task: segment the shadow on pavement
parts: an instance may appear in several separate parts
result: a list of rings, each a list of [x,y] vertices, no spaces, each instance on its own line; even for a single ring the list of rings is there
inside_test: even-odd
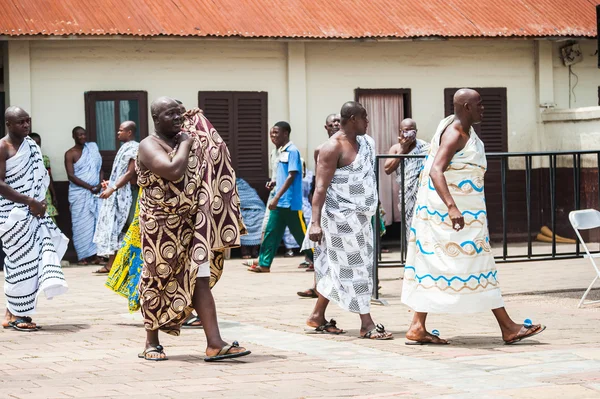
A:
[[[491,335],[471,336],[442,337],[446,339],[451,343],[445,347],[464,347],[495,350],[508,347],[509,345],[505,345],[501,338],[490,334]],[[543,341],[543,334],[540,334],[539,337],[526,339],[509,346],[538,346],[549,345],[549,344]]]
[[[87,324],[56,324],[52,325],[44,324],[40,326],[43,328],[38,332],[50,332],[75,333],[85,329],[89,329],[91,325]]]

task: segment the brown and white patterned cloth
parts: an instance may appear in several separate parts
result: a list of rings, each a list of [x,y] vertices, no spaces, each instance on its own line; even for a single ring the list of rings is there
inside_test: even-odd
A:
[[[180,326],[192,311],[192,298],[197,277],[210,277],[210,287],[214,286],[223,272],[223,253],[227,248],[240,246],[240,234],[245,234],[245,227],[242,221],[235,175],[227,146],[212,125],[199,109],[192,109],[185,114],[184,131],[188,132],[194,139],[186,171],[178,181],[169,181],[147,170],[140,170],[138,165],[138,184],[142,188],[139,217],[144,264],[140,280],[140,302],[146,330],[160,329],[172,335],[179,335]],[[176,148],[170,154],[175,154]]]

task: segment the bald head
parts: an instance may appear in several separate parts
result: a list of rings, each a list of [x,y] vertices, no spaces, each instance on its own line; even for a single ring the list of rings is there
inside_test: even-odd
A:
[[[368,124],[367,113],[364,107],[360,103],[353,101],[349,101],[343,105],[340,112],[341,120],[341,124],[345,133],[353,133],[358,135],[362,135],[366,133],[367,126]]]
[[[417,130],[417,126],[416,122],[412,119],[410,118],[406,118],[400,122],[400,129],[404,131]]]
[[[151,112],[155,127],[155,131],[160,135],[168,137],[173,137],[180,132],[183,121],[182,116],[182,107],[175,99],[168,97],[159,97],[151,103]]]
[[[165,108],[173,105],[178,106],[178,102],[174,99],[166,96],[162,96],[154,100],[151,104],[151,113],[153,117],[163,111]]]
[[[137,127],[134,121],[126,121],[120,124],[117,136],[120,142],[127,142],[135,139],[135,135]]]
[[[482,119],[484,107],[483,106],[481,97],[479,93],[472,89],[464,88],[457,91],[454,96],[453,99],[455,114],[460,120],[470,124],[480,123]]]
[[[453,102],[455,107],[460,106],[458,107],[464,106],[464,104],[468,103],[480,98],[479,93],[472,89],[464,88],[458,90],[455,94],[453,98]]]
[[[15,106],[11,106],[6,109],[5,114],[5,120],[8,121],[13,121],[19,118],[25,117],[29,117],[29,114],[23,109],[19,107]]]
[[[354,116],[358,116],[364,114],[366,115],[366,111],[364,107],[359,103],[355,101],[351,101],[344,103],[342,107],[340,113],[342,126],[346,123]]]
[[[31,128],[31,119],[29,115],[26,111],[19,107],[15,106],[11,106],[5,110],[5,116],[6,126],[9,134],[13,136],[18,139],[22,139],[29,135]]]

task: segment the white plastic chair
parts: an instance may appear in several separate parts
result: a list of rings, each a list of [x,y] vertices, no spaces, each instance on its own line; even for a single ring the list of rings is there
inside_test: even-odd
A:
[[[600,277],[600,270],[594,259],[596,258],[600,258],[600,253],[595,254],[591,254],[579,231],[580,230],[588,230],[600,227],[600,211],[593,209],[587,209],[570,212],[569,217],[570,222],[576,233],[586,253],[583,257],[590,259],[591,262],[596,272],[596,276],[583,295],[578,305],[578,308],[585,304],[599,303],[600,300],[590,301],[584,302],[586,298],[593,286]]]

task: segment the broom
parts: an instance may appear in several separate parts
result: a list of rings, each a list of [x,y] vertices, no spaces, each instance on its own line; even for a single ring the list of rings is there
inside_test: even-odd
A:
[[[541,231],[536,237],[537,240],[543,242],[551,243],[552,241],[552,231],[546,226],[541,227]],[[567,238],[557,235],[556,234],[555,239],[557,243],[563,243],[574,244],[577,242],[573,239]]]

